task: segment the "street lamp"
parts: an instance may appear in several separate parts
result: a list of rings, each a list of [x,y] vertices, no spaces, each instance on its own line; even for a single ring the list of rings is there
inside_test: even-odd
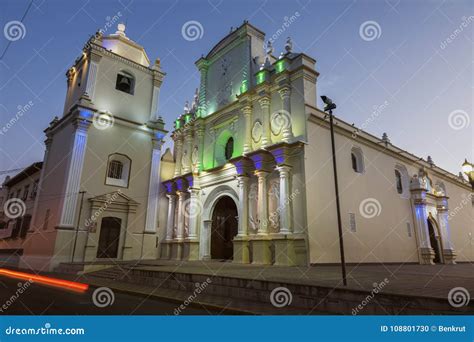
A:
[[[339,236],[339,242],[341,263],[343,283],[345,287],[347,285],[346,268],[344,251],[344,247],[342,226],[339,195],[338,184],[337,172],[336,155],[335,149],[334,128],[332,110],[337,107],[335,103],[330,99],[326,96],[320,96],[325,105],[323,110],[328,113],[329,117],[332,152],[332,156],[334,177],[335,186],[336,204],[338,226]]]
[[[465,159],[465,161],[462,165],[462,171],[466,174],[474,192],[474,165],[471,163],[466,160],[468,159]]]

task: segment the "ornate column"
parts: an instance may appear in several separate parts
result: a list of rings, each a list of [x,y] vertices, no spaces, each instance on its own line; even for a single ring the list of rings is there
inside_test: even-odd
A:
[[[238,224],[238,236],[243,237],[248,236],[248,224],[249,206],[248,197],[249,177],[242,175],[237,176],[239,191],[239,196],[240,212]]]
[[[150,116],[150,120],[153,121],[157,120],[160,116],[158,111],[159,107],[159,98],[160,90],[165,74],[161,70],[160,60],[156,59],[153,68],[152,66],[153,74],[153,91],[151,111]]]
[[[199,188],[191,187],[189,190],[190,195],[189,206],[189,210],[187,214],[189,217],[189,233],[188,237],[191,241],[197,239],[197,229],[198,221],[200,217],[200,214],[202,206],[199,202],[200,200],[199,196],[200,190]]]
[[[156,233],[156,231],[158,216],[159,191],[160,185],[160,171],[161,151],[161,147],[163,142],[160,137],[152,139],[153,148],[152,151],[151,164],[148,194],[147,207],[145,230],[145,233]]]
[[[283,86],[279,91],[280,96],[282,100],[283,113],[280,114],[286,116],[283,118],[281,118],[282,122],[282,141],[289,143],[293,137],[292,129],[291,112],[291,88],[288,86]]]
[[[202,171],[203,169],[203,161],[204,153],[203,155],[204,149],[204,138],[205,128],[204,126],[201,122],[196,129],[197,143],[198,150],[197,154],[196,170],[197,168],[196,173]]]
[[[270,172],[263,170],[256,170],[255,174],[258,178],[258,210],[259,222],[258,235],[268,235],[268,209],[267,186],[267,177]]]
[[[60,222],[59,226],[69,228],[73,228],[78,197],[85,153],[86,152],[87,138],[87,132],[91,123],[85,119],[81,118],[77,118],[73,124],[75,128],[72,150],[70,156],[67,174],[65,192],[61,214]]]
[[[192,168],[191,158],[192,152],[192,144],[193,140],[192,131],[189,127],[183,132],[184,134],[184,144],[182,158],[183,156],[183,171],[182,169],[183,174],[185,174],[191,172]]]
[[[291,199],[289,198],[290,192],[290,183],[291,167],[286,165],[280,165],[275,168],[279,171],[280,179],[280,201],[279,205],[280,225],[280,233],[285,234],[291,234],[293,231],[291,213]]]
[[[250,152],[251,150],[252,145],[251,140],[251,131],[252,127],[251,126],[252,108],[250,104],[246,104],[242,109],[242,112],[244,116],[244,121],[245,125],[244,132],[244,139],[243,152],[244,154]]]
[[[265,95],[259,99],[259,103],[262,110],[262,131],[263,129],[262,136],[262,147],[266,147],[270,145],[271,143],[270,120],[270,103],[271,103],[269,95]]]
[[[186,193],[182,191],[177,191],[178,199],[178,217],[177,230],[177,234],[176,239],[180,241],[184,239],[185,222],[184,209],[185,211],[184,204]]]
[[[178,134],[175,139],[174,144],[175,142],[175,149],[176,153],[175,160],[175,168],[174,177],[177,177],[181,175],[181,164],[182,154],[183,144],[182,135]]]
[[[176,201],[176,197],[178,197],[174,194],[168,194],[167,197],[169,201],[168,204],[168,215],[167,219],[166,240],[168,241],[173,240],[174,223],[175,219]]]

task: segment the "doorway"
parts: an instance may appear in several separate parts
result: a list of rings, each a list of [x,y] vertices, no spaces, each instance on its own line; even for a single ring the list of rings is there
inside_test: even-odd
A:
[[[121,219],[114,217],[103,217],[101,224],[99,242],[97,253],[97,258],[109,258],[113,259],[118,257],[119,244],[121,225]]]
[[[233,260],[233,238],[238,234],[238,211],[235,202],[228,196],[224,196],[218,200],[214,208],[212,216],[211,237],[211,259],[228,260]]]
[[[435,222],[430,219],[428,219],[428,226],[430,242],[431,246],[435,253],[434,263],[438,264],[443,262],[442,255],[442,251],[440,238],[439,234],[436,234],[436,231],[437,227]]]

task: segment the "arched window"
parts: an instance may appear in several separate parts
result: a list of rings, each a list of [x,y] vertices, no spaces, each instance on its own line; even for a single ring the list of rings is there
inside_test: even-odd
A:
[[[362,150],[358,147],[353,147],[351,151],[351,157],[352,169],[357,173],[363,173],[364,171],[364,160]]]
[[[403,187],[402,178],[401,174],[399,170],[395,170],[395,174],[396,182],[397,192],[400,194],[404,193],[403,192]]]
[[[109,185],[123,187],[128,187],[131,165],[131,159],[126,156],[122,154],[115,153],[109,156],[108,160],[105,185]]]
[[[402,198],[406,199],[410,198],[409,183],[409,175],[407,170],[405,166],[401,164],[396,164],[395,167],[394,171],[395,177],[395,184],[397,191],[397,193],[401,195]]]
[[[124,71],[120,71],[117,75],[116,82],[116,89],[121,91],[132,95],[134,94],[134,90],[135,80],[132,74],[129,73]]]
[[[226,160],[228,160],[232,158],[234,147],[234,141],[232,137],[230,137],[227,141],[226,145],[225,146],[225,156]]]

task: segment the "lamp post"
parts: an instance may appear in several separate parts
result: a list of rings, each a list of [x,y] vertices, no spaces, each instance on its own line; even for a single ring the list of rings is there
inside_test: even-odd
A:
[[[336,108],[336,104],[332,100],[326,96],[320,96],[325,105],[323,110],[328,113],[329,117],[330,129],[332,151],[332,155],[334,178],[335,185],[336,205],[338,226],[339,238],[340,255],[341,263],[342,277],[344,286],[347,286],[346,267],[345,260],[344,247],[342,225],[340,207],[339,192],[338,185],[337,168],[335,146],[333,117],[332,110]]]
[[[473,193],[474,191],[474,165],[471,163],[466,160],[468,159],[465,159],[465,161],[462,165],[462,169],[463,173],[467,176],[472,188]]]

